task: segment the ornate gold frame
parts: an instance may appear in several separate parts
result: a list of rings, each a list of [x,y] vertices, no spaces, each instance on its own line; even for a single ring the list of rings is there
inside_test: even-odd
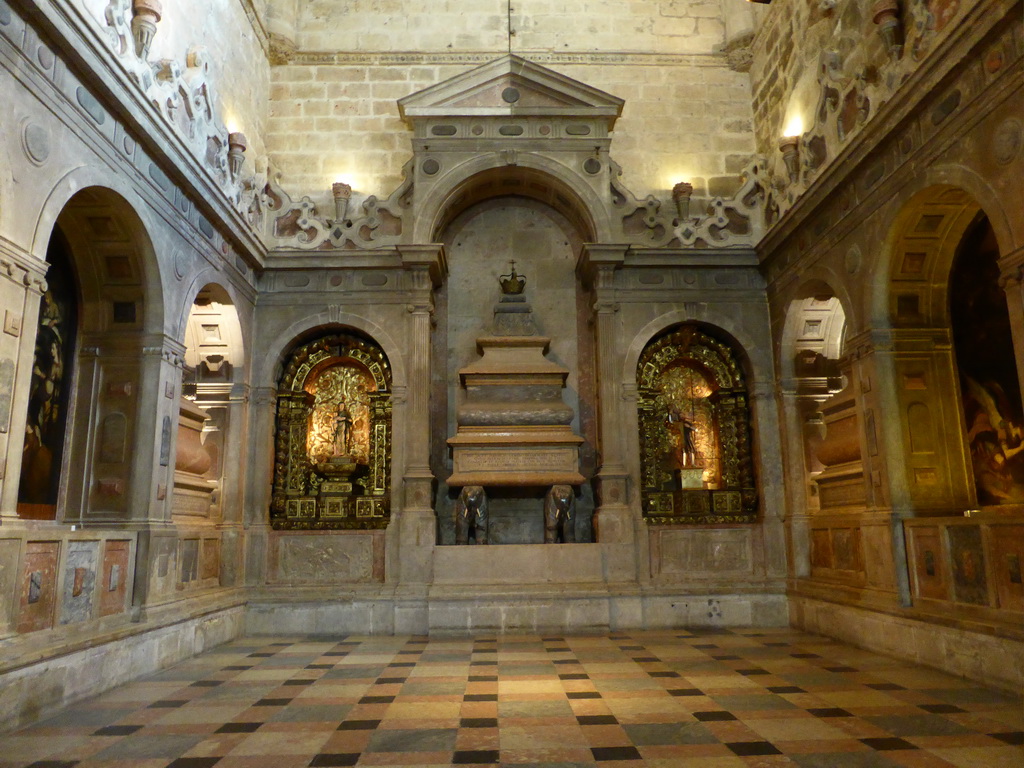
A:
[[[662,334],[644,348],[637,365],[638,414],[641,472],[640,478],[642,514],[648,524],[704,524],[751,523],[757,519],[758,497],[753,469],[750,414],[745,379],[735,353],[728,345],[692,326],[682,326]],[[704,371],[715,389],[711,399],[717,421],[721,466],[721,487],[714,489],[693,489],[669,488],[674,476],[665,469],[665,426],[668,414],[657,386],[659,374],[678,364],[690,364]]]
[[[332,333],[298,346],[289,355],[278,386],[274,478],[270,520],[272,527],[279,530],[381,529],[386,527],[390,519],[392,403],[391,369],[383,350],[373,342],[348,333]],[[313,397],[304,388],[309,377],[330,366],[348,361],[359,363],[373,378],[378,390],[369,396],[369,460],[358,481],[362,491],[326,498],[320,491],[323,481],[310,462],[306,448]]]

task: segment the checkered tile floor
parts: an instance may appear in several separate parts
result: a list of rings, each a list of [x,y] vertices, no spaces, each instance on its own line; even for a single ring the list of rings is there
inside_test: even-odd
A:
[[[1024,712],[1021,701],[963,680],[788,629],[638,631],[600,636],[510,636],[467,638],[377,637],[244,639],[216,649],[166,671],[109,692],[43,722],[0,739],[0,767],[87,768],[94,766],[145,768],[283,768],[314,766],[438,766],[461,765],[576,767],[647,766],[717,768],[796,766],[803,768],[933,767],[1016,768],[1024,767]]]

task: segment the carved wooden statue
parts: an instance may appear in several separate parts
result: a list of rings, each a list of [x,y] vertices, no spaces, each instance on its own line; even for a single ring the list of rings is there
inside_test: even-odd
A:
[[[483,487],[478,485],[470,485],[462,488],[455,505],[455,522],[456,544],[468,544],[471,528],[473,532],[475,543],[480,544],[488,544],[488,510],[486,494]]]
[[[563,543],[575,542],[575,526],[576,522],[575,495],[573,488],[568,485],[554,485],[545,497],[544,507],[545,543],[555,543],[559,540]]]

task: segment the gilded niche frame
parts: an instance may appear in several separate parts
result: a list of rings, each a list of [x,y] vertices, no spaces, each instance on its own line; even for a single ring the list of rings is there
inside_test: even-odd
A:
[[[289,354],[278,386],[274,478],[270,518],[272,528],[280,530],[385,529],[390,519],[392,439],[392,371],[384,351],[374,342],[352,333],[334,332],[295,347]],[[312,432],[323,431],[324,418],[316,395],[318,384],[330,378],[339,379],[338,373],[349,375],[339,377],[362,382],[352,403],[345,402],[345,447],[350,429],[361,437],[361,444],[333,458],[311,455],[311,446],[323,446],[325,440]]]
[[[755,522],[758,514],[758,497],[753,469],[750,408],[745,377],[733,348],[695,326],[687,325],[668,330],[648,343],[641,354],[637,368],[641,500],[643,517],[648,524],[738,524]],[[696,429],[690,419],[679,413],[666,384],[673,375],[704,382],[707,388],[690,400],[698,400],[704,416]],[[713,444],[712,466],[706,466],[694,445],[693,432],[713,429],[704,445]],[[678,425],[681,420],[690,434],[682,439]]]

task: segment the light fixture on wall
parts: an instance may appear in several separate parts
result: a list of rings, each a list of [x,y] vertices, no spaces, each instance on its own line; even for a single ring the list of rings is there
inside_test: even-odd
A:
[[[684,221],[690,218],[690,202],[693,190],[693,185],[687,182],[678,182],[673,186],[672,193],[672,197],[676,205],[678,217],[680,221]]]
[[[878,27],[878,32],[884,43],[890,59],[895,60],[899,59],[902,53],[902,26],[899,16],[899,5],[898,0],[877,0],[871,10],[873,23]]]
[[[352,189],[350,185],[344,182],[339,181],[332,184],[332,192],[335,208],[335,222],[344,222],[347,218],[347,213],[351,197]]]
[[[800,135],[788,135],[782,137],[779,142],[779,148],[788,173],[791,184],[797,180],[799,172],[799,157]]]
[[[161,20],[162,8],[160,0],[133,0],[132,9],[133,16],[131,23],[132,35],[136,53],[142,60],[147,60],[151,44],[156,32],[157,24]]]
[[[244,133],[238,131],[229,133],[228,140],[228,154],[229,168],[233,179],[237,178],[241,171],[244,159],[244,154],[247,148],[247,141]]]

